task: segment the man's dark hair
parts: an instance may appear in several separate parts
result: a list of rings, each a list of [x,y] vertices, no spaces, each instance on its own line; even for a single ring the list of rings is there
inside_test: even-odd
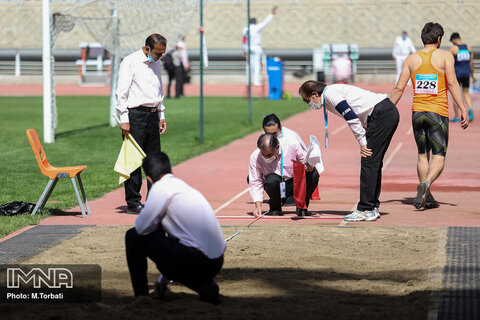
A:
[[[429,23],[426,23],[421,32],[421,38],[424,45],[437,43],[438,39],[443,37],[444,33],[444,29],[443,28],[440,24],[431,22],[427,22]]]
[[[265,116],[263,120],[263,128],[273,126],[278,125],[278,128],[281,129],[281,123],[279,118],[274,114],[270,114],[266,116]]]
[[[317,92],[320,96],[327,85],[325,84],[327,83],[310,80],[305,82],[304,82],[299,89],[299,93],[301,96],[304,95],[308,97],[312,96],[313,92]]]
[[[143,161],[143,167],[147,176],[150,176],[154,182],[158,181],[161,176],[168,173],[172,172],[169,158],[166,153],[160,152],[156,152],[148,155]]]
[[[250,18],[250,24],[256,24],[257,23],[257,19],[254,17],[252,18]]]
[[[457,32],[455,32],[451,34],[450,41],[457,39],[461,39],[459,33]]]
[[[276,150],[279,144],[279,142],[275,135],[274,135],[270,133],[264,133],[258,138],[257,143],[257,147],[261,150],[266,150],[270,149],[272,150]]]
[[[145,41],[145,46],[147,46],[151,48],[149,49],[154,49],[154,45],[156,44],[161,45],[167,45],[167,40],[166,38],[159,34],[151,34]]]

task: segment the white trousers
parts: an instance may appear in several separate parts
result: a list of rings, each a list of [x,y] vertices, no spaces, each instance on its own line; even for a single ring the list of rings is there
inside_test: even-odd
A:
[[[252,46],[251,49],[250,59],[252,67],[251,70],[251,75],[252,85],[259,86],[262,84],[261,81],[261,74],[262,70],[261,66],[262,54],[263,52],[261,48],[259,47]],[[248,83],[248,72],[249,68],[248,61],[247,59],[246,68],[246,73],[247,85]]]

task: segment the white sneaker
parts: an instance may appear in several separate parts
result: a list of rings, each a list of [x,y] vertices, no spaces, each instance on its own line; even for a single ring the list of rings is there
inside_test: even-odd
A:
[[[368,218],[365,216],[365,212],[367,211],[363,211],[355,210],[354,212],[344,217],[344,221],[356,222],[360,221],[364,221]]]
[[[379,208],[374,208],[373,210],[365,211],[364,212],[365,217],[366,217],[365,221],[373,221],[377,220],[380,216],[378,209]]]

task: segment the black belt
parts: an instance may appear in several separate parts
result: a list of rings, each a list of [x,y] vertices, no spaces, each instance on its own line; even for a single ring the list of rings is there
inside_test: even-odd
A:
[[[152,107],[138,106],[140,107],[130,108],[133,109],[144,112],[157,112],[158,108],[156,107]]]

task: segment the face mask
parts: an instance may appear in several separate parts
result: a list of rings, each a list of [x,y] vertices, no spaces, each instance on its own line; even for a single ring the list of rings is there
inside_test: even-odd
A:
[[[407,35],[402,35],[402,39],[405,40],[407,39]]]
[[[150,63],[154,63],[155,61],[152,57],[150,51],[151,50],[149,47],[149,50],[147,58]]]
[[[271,163],[276,159],[276,155],[273,156],[269,158],[265,158],[262,154],[262,157],[267,164],[270,164]]]
[[[316,103],[313,100],[313,99],[309,101],[308,105],[310,108],[311,109],[321,109],[322,105],[320,102]]]

